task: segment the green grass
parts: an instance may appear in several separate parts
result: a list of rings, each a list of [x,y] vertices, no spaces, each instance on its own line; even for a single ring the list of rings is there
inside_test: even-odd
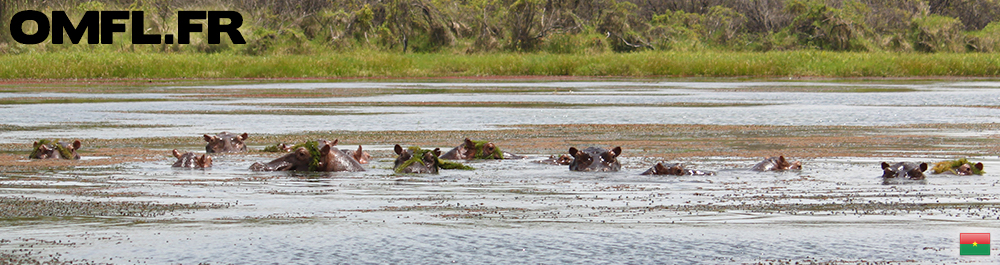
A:
[[[178,54],[83,52],[36,53],[0,56],[0,79],[105,79],[122,78],[131,79],[192,78],[317,78],[372,77],[403,78],[426,77],[553,76],[690,77],[928,77],[950,76],[989,77],[1000,75],[1000,53],[848,53],[817,51],[762,52],[665,52],[649,51],[633,53],[606,53],[590,55],[533,53],[511,53],[462,55],[448,54],[410,54],[367,52],[272,56],[250,56],[227,54]]]

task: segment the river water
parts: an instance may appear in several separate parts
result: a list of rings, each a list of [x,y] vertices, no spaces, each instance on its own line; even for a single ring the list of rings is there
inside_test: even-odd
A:
[[[543,154],[527,154],[530,159],[470,162],[473,171],[445,171],[438,175],[396,175],[391,172],[392,157],[376,157],[366,172],[314,174],[249,172],[248,164],[273,158],[262,155],[225,155],[215,157],[214,167],[208,170],[170,169],[171,159],[41,172],[28,176],[2,173],[0,196],[83,201],[139,201],[229,206],[218,209],[177,211],[154,217],[70,217],[58,219],[4,220],[0,230],[0,250],[31,249],[42,255],[58,254],[61,260],[77,259],[118,264],[188,264],[467,263],[510,264],[543,263],[684,264],[893,261],[907,263],[998,263],[996,246],[988,257],[959,256],[959,233],[1000,233],[1000,214],[997,207],[1000,158],[994,154],[969,158],[986,164],[986,176],[929,177],[926,182],[882,185],[878,163],[885,158],[845,157],[810,159],[801,172],[749,172],[756,160],[726,157],[699,157],[683,161],[697,169],[716,171],[716,176],[656,177],[638,175],[656,160],[640,157],[622,157],[623,171],[614,173],[577,173],[562,167],[535,163]],[[27,142],[40,138],[120,138],[198,135],[226,130],[259,134],[297,133],[316,130],[316,124],[327,124],[329,130],[493,130],[507,125],[532,124],[894,125],[937,123],[999,123],[1000,109],[968,106],[1000,106],[1000,82],[951,82],[874,83],[854,82],[584,82],[470,83],[285,83],[196,87],[210,94],[213,89],[444,89],[426,94],[278,99],[279,98],[150,102],[6,105],[0,124],[34,126],[72,122],[163,125],[149,128],[82,128],[71,130],[1,131],[0,142]],[[422,102],[551,102],[582,105],[558,108],[478,107],[297,106],[293,104],[323,102]],[[223,111],[263,109],[314,109],[367,113],[371,115],[292,115],[158,114],[149,111]],[[191,96],[170,91],[181,87],[167,87],[160,93],[113,95],[117,97],[171,99]],[[0,97],[113,97],[99,94],[7,93]],[[547,91],[508,93],[468,92],[465,88],[528,88]],[[708,103],[720,105],[677,107],[666,103]],[[90,188],[99,191],[91,194],[59,192]],[[787,92],[810,89],[840,89],[832,92]],[[991,136],[1000,132],[969,131],[960,133]],[[390,146],[371,145],[366,150],[389,150]],[[747,93],[746,88],[770,88]]]

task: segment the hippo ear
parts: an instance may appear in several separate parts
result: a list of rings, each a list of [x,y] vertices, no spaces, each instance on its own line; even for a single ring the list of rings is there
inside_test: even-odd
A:
[[[981,163],[978,163],[973,167],[980,171],[982,171],[984,167],[984,165],[980,162]]]
[[[397,155],[401,155],[403,153],[403,149],[402,148],[400,145],[396,144],[394,148],[394,150]]]
[[[204,134],[203,137],[206,142],[212,142],[217,139],[217,137],[213,135],[211,136],[207,134]]]
[[[339,141],[339,139],[335,139],[334,141],[330,142],[329,143],[330,146],[336,146]]]
[[[921,172],[924,171],[925,171],[929,168],[928,167],[927,163],[921,163],[919,166]]]
[[[248,133],[243,133],[245,134],[240,135],[240,139],[241,141],[244,140],[248,139]]]
[[[174,149],[172,151],[173,156],[175,156],[175,158],[180,158],[181,156],[180,152],[178,150]]]
[[[36,142],[33,142],[33,147],[37,148],[39,146],[39,142],[38,141],[34,141]]]
[[[73,150],[78,150],[82,145],[82,144],[79,140],[75,140],[72,145],[73,146]]]
[[[329,153],[331,149],[331,145],[323,145],[323,146],[320,150],[320,154],[327,154]]]
[[[357,150],[356,153],[360,153],[359,154],[363,152],[362,147],[363,146],[359,145]]]
[[[468,148],[473,148],[475,147],[475,143],[470,139],[469,138],[465,138],[464,143],[465,147]]]
[[[432,152],[435,157],[440,157],[441,153],[441,152],[440,148],[435,148]]]
[[[662,174],[668,171],[668,170],[662,163],[658,163],[654,166],[655,170],[653,170],[657,173]]]
[[[881,168],[884,170],[890,167],[890,165],[888,163],[884,162],[881,163]]]
[[[622,149],[619,145],[618,147],[616,147],[612,150],[613,154],[612,153],[612,158],[616,158],[618,156],[622,153]]]
[[[787,163],[787,161],[783,156],[779,156],[778,161],[779,159],[779,163]]]
[[[569,148],[568,152],[571,156],[576,157],[578,155],[579,151],[579,150],[574,147],[570,147],[570,150]]]

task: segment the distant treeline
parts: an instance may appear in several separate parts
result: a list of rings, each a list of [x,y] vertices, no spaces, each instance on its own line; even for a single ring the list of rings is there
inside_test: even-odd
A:
[[[656,50],[677,51],[767,51],[812,50],[866,52],[1000,52],[1000,0],[596,0],[242,0],[106,0],[84,1],[62,0],[2,0],[0,4],[0,53],[14,54],[34,52],[111,50],[115,51],[181,53],[227,53],[251,55],[282,54],[313,54],[329,52],[360,51],[434,53],[546,52],[556,54],[583,54]],[[24,45],[13,42],[9,32],[10,17],[15,12],[28,9],[39,10],[49,14],[54,10],[66,10],[76,22],[87,10],[144,10],[148,33],[175,33],[177,10],[231,10],[240,12],[245,20],[241,32],[248,44],[233,45],[225,39],[222,44],[208,45],[204,36],[196,36],[193,45],[130,45],[130,32],[117,37],[115,45],[55,44]],[[27,22],[22,28],[31,33],[35,26]]]

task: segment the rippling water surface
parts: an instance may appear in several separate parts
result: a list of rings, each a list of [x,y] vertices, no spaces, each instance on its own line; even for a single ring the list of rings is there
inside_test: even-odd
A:
[[[220,209],[178,211],[155,217],[84,217],[61,220],[0,220],[0,249],[33,248],[61,254],[61,258],[125,264],[195,264],[203,262],[223,264],[428,263],[625,263],[636,264],[731,263],[793,261],[889,261],[931,263],[997,263],[998,258],[958,256],[959,233],[1000,232],[1000,214],[992,203],[998,201],[1000,157],[992,155],[969,158],[986,163],[986,176],[931,177],[924,183],[881,184],[879,162],[922,159],[848,157],[805,160],[803,171],[757,172],[746,170],[758,161],[731,157],[698,157],[684,162],[695,169],[717,171],[715,176],[657,177],[637,175],[657,161],[653,158],[623,157],[621,173],[579,173],[533,162],[548,156],[528,154],[528,159],[472,162],[473,171],[445,171],[438,175],[396,175],[391,173],[392,158],[378,156],[365,173],[250,173],[248,164],[274,158],[261,155],[219,155],[210,170],[171,169],[172,159],[16,175],[0,181],[0,195],[59,200],[128,201],[223,205]],[[749,83],[569,82],[563,83],[291,83],[202,87],[206,89],[315,89],[442,88],[446,91],[429,94],[287,99],[245,99],[198,101],[6,105],[0,124],[31,126],[77,122],[169,125],[165,127],[117,129],[113,128],[31,131],[0,131],[0,141],[21,142],[41,138],[120,138],[197,135],[224,130],[272,134],[323,130],[479,130],[519,124],[637,124],[893,125],[933,123],[1000,123],[1000,91],[996,82],[926,83],[919,84],[763,82]],[[262,103],[342,102],[533,102],[607,105],[557,108],[460,107],[279,107]],[[282,109],[326,109],[375,114],[369,115],[274,115],[152,114],[147,111],[175,110],[198,111]],[[446,92],[471,87],[551,88],[552,92],[490,93]],[[738,92],[747,87],[806,88],[837,88],[838,92]],[[20,93],[0,97],[91,97],[95,94],[42,94]],[[161,94],[117,95],[138,98],[176,98],[169,87]],[[676,102],[721,104],[710,106],[653,106]],[[369,150],[389,150],[390,146],[365,146]],[[644,104],[648,106],[619,107],[615,104]],[[998,134],[994,132],[960,132],[978,134]]]

